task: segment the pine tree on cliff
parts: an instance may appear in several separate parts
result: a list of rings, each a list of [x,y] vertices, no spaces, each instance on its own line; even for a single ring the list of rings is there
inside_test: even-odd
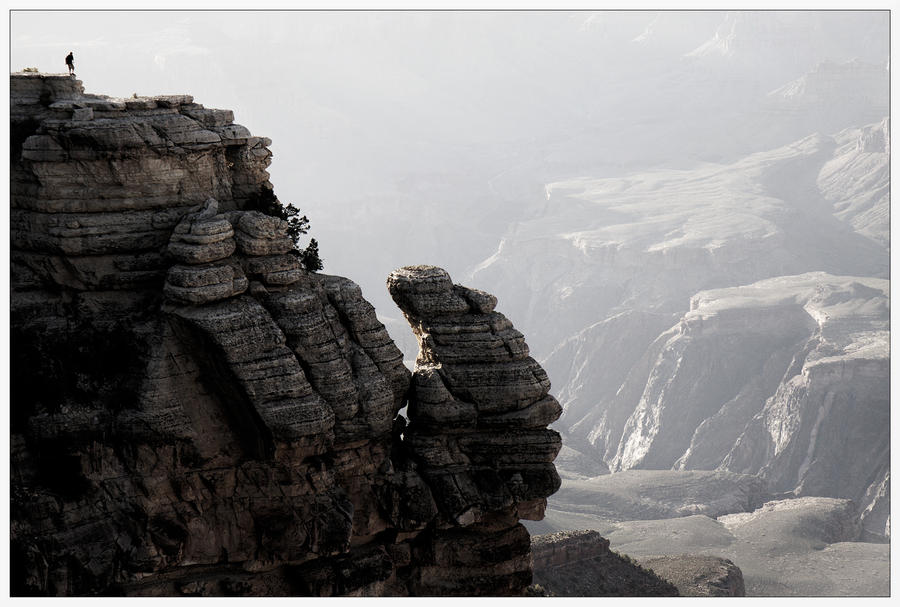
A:
[[[277,217],[288,222],[288,233],[294,242],[294,248],[291,252],[299,257],[305,269],[313,273],[324,268],[323,263],[319,255],[318,244],[315,239],[311,239],[306,249],[301,249],[299,245],[300,237],[309,232],[309,220],[305,215],[301,216],[298,208],[292,204],[282,205],[275,195],[272,189],[264,188],[247,200],[245,210],[255,210],[267,215]]]
[[[323,263],[319,257],[318,244],[314,238],[311,238],[309,244],[304,251],[300,254],[301,261],[306,269],[311,272],[314,272],[323,269]]]

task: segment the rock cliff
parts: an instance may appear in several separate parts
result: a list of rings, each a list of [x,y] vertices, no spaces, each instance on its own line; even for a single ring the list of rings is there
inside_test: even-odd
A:
[[[564,476],[586,476],[632,469],[726,470],[762,476],[776,493],[847,498],[856,501],[867,533],[883,536],[889,533],[889,361],[888,231],[890,144],[888,119],[831,134],[824,122],[793,143],[727,160],[572,178],[545,184],[545,200],[506,232],[495,253],[474,269],[472,283],[502,290],[510,306],[507,311],[528,334],[534,353],[554,379],[564,412],[554,427],[562,433],[567,450],[557,464]]]
[[[652,571],[644,568],[629,557],[620,555],[609,549],[609,542],[596,531],[582,530],[535,536],[532,540],[534,567],[534,578],[538,588],[551,596],[591,596],[668,597],[679,596],[681,589]],[[696,570],[690,563],[686,568]],[[702,582],[698,585],[705,587],[706,583]]]
[[[623,386],[619,403],[638,402],[624,426],[613,463],[615,469],[643,468],[718,469],[762,476],[774,492],[853,499],[859,506],[861,517],[869,533],[888,534],[889,509],[884,487],[889,487],[889,308],[888,283],[881,279],[831,276],[820,272],[807,274],[775,278],[745,286],[700,292],[692,301],[691,309],[676,326],[661,335],[648,354],[645,373],[635,373]]]
[[[530,539],[519,518],[538,519],[560,482],[552,462],[561,445],[559,435],[545,427],[561,414],[545,373],[529,355],[523,337],[495,308],[494,296],[456,285],[437,267],[404,268],[391,275],[388,286],[422,344],[415,374],[404,368],[401,354],[357,286],[349,279],[307,272],[293,254],[286,222],[245,208],[250,198],[272,187],[268,180],[269,142],[233,122],[232,112],[205,108],[186,95],[120,99],[85,94],[79,80],[65,76],[14,73],[11,77],[11,589],[16,595],[520,595],[532,581]]]
[[[677,586],[680,596],[706,596],[729,597],[746,596],[742,572],[734,563],[727,559],[713,556],[691,555],[678,555],[674,556],[647,557],[636,561],[642,566]]]

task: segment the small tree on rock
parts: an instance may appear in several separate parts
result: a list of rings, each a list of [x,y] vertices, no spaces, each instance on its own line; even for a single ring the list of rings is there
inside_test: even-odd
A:
[[[318,244],[314,238],[311,238],[309,245],[305,248],[300,255],[301,262],[308,271],[313,272],[323,269],[323,263],[319,257]]]
[[[301,249],[299,243],[300,237],[309,232],[309,220],[305,215],[301,216],[298,208],[292,204],[282,205],[275,195],[273,190],[269,188],[263,188],[257,193],[249,197],[245,206],[245,210],[252,210],[283,219],[288,223],[288,233],[294,244],[291,253],[299,257],[305,269],[311,272],[319,271],[324,267],[318,251],[318,242],[312,238],[305,249]]]

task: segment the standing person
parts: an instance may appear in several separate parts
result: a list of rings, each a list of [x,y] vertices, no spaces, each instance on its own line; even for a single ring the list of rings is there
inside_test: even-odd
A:
[[[65,61],[69,71],[69,75],[74,75],[74,59],[73,54],[70,50],[70,53],[66,56]]]

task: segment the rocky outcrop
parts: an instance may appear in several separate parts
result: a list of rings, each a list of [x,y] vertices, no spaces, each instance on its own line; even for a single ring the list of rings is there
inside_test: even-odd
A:
[[[819,497],[802,497],[797,499],[777,500],[767,502],[752,512],[735,513],[719,517],[719,521],[734,534],[743,537],[758,537],[769,530],[780,529],[787,530],[781,536],[785,541],[781,551],[797,551],[801,545],[806,544],[815,549],[822,549],[827,544],[857,541],[860,535],[861,526],[851,500]]]
[[[609,549],[609,541],[601,536],[598,532],[589,530],[581,530],[577,531],[566,531],[532,537],[532,553],[534,568],[537,571],[553,567],[570,564],[574,562],[590,559],[607,553]]]
[[[745,596],[744,580],[741,570],[728,559],[713,556],[695,555],[670,555],[672,556],[646,557],[636,560],[641,565],[677,586],[680,596],[695,596],[738,597]]]
[[[719,470],[706,471],[694,470],[643,470],[635,469],[588,478],[567,478],[552,499],[551,507],[558,512],[589,514],[593,518],[608,521],[650,520],[699,515],[714,517],[751,510],[774,498],[764,481],[758,477]]]
[[[880,122],[853,129],[846,129],[834,137],[838,145],[833,158],[823,166],[817,178],[817,186],[824,198],[834,206],[836,216],[853,227],[858,232],[888,247],[890,243],[890,119],[886,118]]]
[[[532,549],[536,584],[557,596],[744,596],[744,585],[741,570],[727,559],[713,556],[688,554],[638,558],[622,557],[609,549],[609,541],[596,531],[580,530],[533,536]],[[599,569],[600,575],[595,574],[592,569]],[[672,584],[678,591],[673,592]]]
[[[268,188],[268,139],[251,136],[228,111],[206,109],[185,95],[122,100],[84,94],[80,81],[65,76],[17,74],[12,75],[11,260],[11,554],[13,595],[433,595],[522,594],[531,580],[529,535],[518,519],[541,517],[546,497],[560,485],[552,464],[560,438],[545,426],[560,414],[545,375],[528,355],[522,336],[496,311],[494,297],[451,285],[449,316],[438,292],[430,309],[419,296],[437,284],[429,276],[406,273],[403,287],[422,327],[435,323],[436,346],[423,342],[422,368],[412,377],[395,345],[356,284],[346,278],[310,273],[297,261],[285,221],[245,209],[248,198]]]
[[[679,589],[652,571],[645,569],[628,557],[609,550],[609,542],[596,531],[584,530],[562,532],[532,537],[532,549],[534,557],[534,578],[536,587],[544,592],[546,596],[571,597],[603,596],[616,597],[666,597],[679,596]]]
[[[19,281],[43,282],[83,290],[140,288],[159,285],[169,265],[162,255],[171,233],[188,210],[212,196],[227,210],[235,209],[262,187],[270,187],[266,170],[271,158],[270,139],[251,136],[247,129],[234,123],[231,111],[204,108],[188,95],[120,99],[84,94],[81,82],[69,77],[29,73],[11,76],[11,158],[23,169],[11,171],[12,208],[10,212],[12,269]],[[219,232],[189,235],[214,240]],[[174,249],[188,256],[190,242]]]
[[[887,280],[812,273],[768,279],[744,286],[702,291],[691,299],[691,310],[655,340],[632,370],[589,438],[604,448],[612,471],[639,469],[723,470],[761,476],[773,492],[853,499],[859,506],[859,513],[870,533],[883,534],[887,525],[886,492],[889,470],[889,297]]]
[[[491,556],[505,573],[492,584],[515,589],[529,576],[529,536],[517,519],[542,519],[547,497],[559,488],[561,482],[552,463],[561,446],[559,434],[545,427],[560,416],[560,406],[549,394],[550,382],[541,367],[530,357],[523,337],[502,314],[494,311],[497,299],[487,293],[453,284],[445,270],[431,266],[411,266],[393,272],[388,279],[388,289],[409,322],[421,344],[412,381],[408,415],[411,423],[404,431],[404,441],[417,468],[431,488],[440,513],[439,524],[449,529],[437,535],[460,536],[459,526],[473,525],[466,533],[474,545],[485,544],[484,535],[490,536]],[[477,566],[469,554],[447,553],[445,558],[437,558],[425,574],[441,580],[472,574]]]

